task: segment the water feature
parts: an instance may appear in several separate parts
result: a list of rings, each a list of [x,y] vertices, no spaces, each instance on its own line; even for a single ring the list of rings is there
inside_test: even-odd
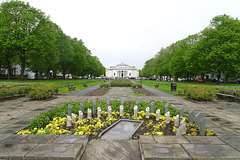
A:
[[[112,125],[99,134],[99,137],[101,137],[101,139],[131,139],[134,134],[142,124],[144,122],[142,121],[131,120],[125,119],[120,119]]]

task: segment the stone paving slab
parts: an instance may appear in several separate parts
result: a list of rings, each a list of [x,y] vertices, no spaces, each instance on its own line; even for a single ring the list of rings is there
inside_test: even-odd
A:
[[[86,145],[88,141],[88,139],[87,135],[77,136],[79,135],[59,135],[54,141],[53,143],[66,144],[77,144],[81,143],[79,144],[84,144]]]
[[[94,139],[89,142],[87,147],[81,159],[82,160],[128,160],[140,160],[141,158],[138,141],[134,140],[110,140]]]
[[[11,134],[0,134],[0,144],[1,142],[1,141],[13,135]]]
[[[21,141],[29,135],[19,135],[15,134],[6,138],[0,142],[2,144],[16,144],[21,142],[19,141]]]
[[[15,125],[13,124],[14,125],[9,125],[4,128],[0,130],[0,134],[9,134],[7,133],[15,134],[16,132],[25,128],[29,125],[25,124],[24,125],[22,124]]]
[[[154,143],[154,144],[158,142],[156,141],[155,140],[152,135],[140,135],[139,138],[141,144],[145,144]]]
[[[182,144],[182,145],[185,149],[193,158],[200,159],[235,159],[239,159],[240,157],[240,152],[239,152],[233,148],[227,145],[210,145],[192,144]]]
[[[0,159],[5,159],[18,160],[23,159],[24,156],[35,147],[38,145],[36,144],[0,144]]]
[[[82,148],[83,150],[83,145],[81,144],[39,144],[39,145],[35,147],[32,151],[25,155],[25,159],[28,160],[44,160],[48,159],[55,160],[75,160],[79,158]]]
[[[236,149],[240,152],[240,135],[238,136],[232,136],[226,135],[224,136],[219,136],[219,138],[231,146]]]
[[[209,130],[213,130],[213,131],[217,136],[224,135],[236,135],[234,136],[240,135],[238,133],[233,130],[229,128],[223,127],[220,127],[216,128],[208,128]]]
[[[240,134],[240,125],[234,125],[233,128],[234,126],[233,130],[238,133]]]
[[[186,136],[184,137],[190,141],[190,143],[199,144],[226,144],[217,137],[215,136]]]
[[[142,144],[142,148],[144,153],[144,156],[146,160],[152,160],[169,159],[182,159],[180,160],[188,159],[190,160],[190,157],[180,144]]]
[[[157,141],[159,143],[168,144],[179,143],[177,144],[185,143],[189,143],[189,141],[183,136],[178,136],[180,137],[174,136],[153,136],[156,142]]]
[[[20,141],[19,143],[25,143],[23,144],[27,143],[31,143],[42,144],[46,144],[51,143],[56,139],[57,135],[53,135],[45,134],[47,135],[42,135],[36,134],[38,135],[29,135]]]

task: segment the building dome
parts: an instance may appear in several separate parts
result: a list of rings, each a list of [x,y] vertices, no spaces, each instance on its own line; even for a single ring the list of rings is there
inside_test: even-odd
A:
[[[130,66],[122,62],[121,64],[115,65],[118,66]]]

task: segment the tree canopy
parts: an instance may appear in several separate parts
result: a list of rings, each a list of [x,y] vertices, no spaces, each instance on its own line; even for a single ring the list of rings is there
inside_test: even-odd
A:
[[[173,76],[177,79],[179,77],[192,77],[196,75],[213,74],[218,74],[222,73],[228,76],[235,76],[240,73],[240,22],[239,20],[224,14],[213,18],[208,26],[202,31],[196,34],[191,35],[186,38],[176,42],[165,48],[163,48],[158,52],[154,58],[147,60],[143,69],[143,76],[150,76],[154,75],[165,76]]]
[[[21,74],[19,78],[21,80],[23,79],[25,68],[27,68],[34,72],[45,72],[49,79],[51,70],[55,73],[63,73],[63,78],[65,78],[65,74],[70,74],[78,76],[92,75],[97,76],[104,74],[105,69],[97,57],[91,55],[90,50],[84,45],[83,41],[76,38],[72,38],[66,35],[59,26],[51,21],[49,17],[46,16],[44,12],[32,7],[27,3],[15,0],[3,2],[0,7],[0,67],[8,70],[8,78],[10,78],[11,73],[11,69],[14,64],[19,64],[21,67]]]

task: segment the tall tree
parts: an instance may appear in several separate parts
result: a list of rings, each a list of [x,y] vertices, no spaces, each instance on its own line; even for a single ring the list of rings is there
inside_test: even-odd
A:
[[[216,72],[220,74],[220,73],[224,73],[228,75],[233,75],[233,76],[240,72],[240,65],[239,67],[240,61],[240,21],[231,17],[227,15],[221,15],[213,18],[209,26],[205,29],[202,32],[204,38],[200,40],[202,41],[202,48],[204,48],[205,58],[208,63],[207,64],[207,65],[210,70],[210,72]]]
[[[63,75],[63,79],[65,79],[65,78],[67,71],[68,70],[70,65],[72,64],[73,58],[74,53],[73,48],[71,44],[71,38],[63,33],[61,29],[59,27],[59,33],[60,35],[57,40],[58,46],[58,50],[57,48],[59,55],[59,65],[61,69],[62,70],[60,70]]]
[[[87,63],[86,52],[86,48],[83,43],[82,40],[77,40],[77,38],[73,38],[71,41],[71,45],[73,49],[73,58],[72,62],[69,67],[69,72],[72,73],[72,74],[77,76],[84,75],[84,68],[86,68]]]
[[[153,71],[154,67],[153,69],[154,65],[154,58],[151,59],[146,61],[144,66],[142,70],[142,75],[148,77],[153,76],[154,75]]]
[[[33,34],[34,30],[37,30],[40,22],[44,17],[45,19],[44,13],[30,6],[29,3],[25,4],[24,2],[12,0],[13,1],[8,1],[1,4],[1,17],[5,18],[1,19],[0,24],[1,28],[8,28],[7,36],[5,36],[8,45],[6,48],[10,46],[10,47],[15,50],[13,52],[17,55],[19,59],[19,63],[21,64],[21,71],[20,80],[23,80],[24,73],[26,64],[27,63],[29,59],[29,55],[31,52],[34,45],[33,42],[35,35]]]

